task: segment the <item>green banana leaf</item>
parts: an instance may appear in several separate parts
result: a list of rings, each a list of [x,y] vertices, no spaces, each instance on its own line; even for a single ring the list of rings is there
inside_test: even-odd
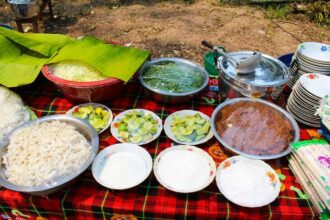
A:
[[[0,84],[9,87],[15,87],[32,83],[38,75],[42,66],[46,64],[56,52],[66,44],[75,40],[67,36],[54,34],[26,34],[0,27]]]
[[[75,39],[65,35],[55,34],[48,34],[34,33],[26,34],[22,33],[2,27],[0,27],[0,33],[8,39],[21,46],[22,46],[27,49],[38,53],[46,57],[50,57],[52,56],[60,49],[65,45],[69,43],[75,42]]]
[[[105,76],[112,77],[123,80],[126,83],[132,76],[140,67],[150,55],[150,53],[146,51],[140,50],[135,48],[125,47],[106,43],[96,38],[89,36],[83,38],[65,46],[59,50],[58,54],[51,59],[47,64],[54,63],[63,62],[69,60],[78,61],[86,63],[90,65],[100,72]]]
[[[43,65],[54,63],[68,61],[73,61],[82,62],[93,67],[98,70],[103,74],[107,76],[117,78],[127,82],[150,55],[149,52],[137,49],[107,44],[93,37],[85,37],[79,40],[64,35],[54,34],[26,34],[0,27],[0,84],[9,87],[15,87],[32,83],[36,79]]]

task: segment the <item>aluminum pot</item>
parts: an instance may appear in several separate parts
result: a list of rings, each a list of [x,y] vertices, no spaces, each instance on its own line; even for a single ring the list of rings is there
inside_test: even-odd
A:
[[[290,74],[288,68],[279,60],[265,54],[262,54],[261,63],[250,73],[246,74],[242,74],[238,72],[233,64],[224,57],[219,57],[216,64],[219,74],[219,84],[220,100],[223,101],[228,98],[249,97],[255,98],[270,99],[276,100],[280,95],[286,83],[289,79]],[[253,55],[254,52],[250,51],[244,51],[228,53],[237,60],[242,61]]]
[[[40,9],[39,4],[39,0],[9,0],[8,3],[10,4],[12,12],[13,12],[16,18],[30,18],[38,15]]]
[[[183,103],[189,101],[194,97],[198,95],[207,87],[209,79],[208,73],[205,70],[205,69],[198,65],[188,60],[180,58],[158,58],[160,59],[155,59],[151,61],[146,62],[139,71],[139,80],[140,82],[147,91],[149,91],[153,99],[160,102],[175,104],[179,103]],[[181,93],[174,93],[161,90],[152,87],[146,84],[143,79],[143,75],[146,70],[151,66],[157,64],[163,63],[165,62],[172,62],[177,64],[178,65],[182,65],[190,67],[188,68],[193,68],[197,70],[203,76],[204,80],[203,84],[198,88],[193,91],[189,92]]]

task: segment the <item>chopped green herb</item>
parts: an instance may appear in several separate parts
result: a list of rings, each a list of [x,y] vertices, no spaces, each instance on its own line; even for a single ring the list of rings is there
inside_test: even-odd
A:
[[[174,93],[184,93],[193,91],[201,87],[206,79],[204,77],[197,68],[194,68],[189,66],[181,65],[171,62],[165,62],[150,66],[143,75],[142,78],[146,85],[159,90]]]

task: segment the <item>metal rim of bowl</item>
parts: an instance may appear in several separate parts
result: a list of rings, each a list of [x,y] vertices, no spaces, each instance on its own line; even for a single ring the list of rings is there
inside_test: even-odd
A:
[[[294,118],[286,111],[282,108],[268,101],[263,100],[259,99],[247,98],[235,98],[226,101],[217,106],[217,107],[213,112],[211,118],[211,128],[214,135],[219,142],[226,148],[231,151],[243,156],[254,159],[268,160],[272,159],[276,159],[288,155],[291,151],[292,150],[290,146],[284,151],[278,154],[266,155],[255,155],[246,153],[236,149],[227,144],[219,135],[215,125],[215,121],[218,114],[221,109],[226,106],[229,105],[239,102],[243,101],[252,102],[257,102],[265,104],[275,109],[283,114],[290,122],[293,128],[294,132],[295,132],[294,137],[291,143],[299,141],[300,137],[300,130],[298,125]]]
[[[97,134],[95,130],[88,124],[82,120],[72,116],[62,115],[53,115],[49,116],[46,116],[26,123],[16,128],[6,136],[7,141],[1,143],[0,150],[6,150],[3,148],[7,148],[9,139],[12,134],[19,129],[44,122],[57,120],[61,121],[62,120],[66,120],[83,125],[91,135],[90,143],[92,147],[91,152],[89,156],[85,162],[81,165],[80,169],[76,171],[72,174],[61,177],[53,183],[36,186],[21,186],[14,184],[10,182],[2,176],[0,176],[0,185],[1,185],[8,189],[20,192],[30,193],[34,193],[46,191],[56,187],[58,187],[72,180],[78,176],[86,170],[92,163],[97,153],[99,145],[99,139]],[[3,169],[5,168],[0,168]]]
[[[193,95],[201,91],[208,85],[209,77],[209,76],[205,69],[203,68],[199,65],[189,60],[180,58],[158,58],[151,61],[149,61],[145,62],[138,72],[139,77],[138,77],[141,84],[146,88],[156,93],[163,95],[174,96],[178,97],[185,96]],[[146,68],[147,68],[152,65],[160,62],[164,62],[165,61],[171,61],[176,63],[180,63],[197,68],[204,76],[205,78],[204,82],[201,87],[197,89],[190,92],[180,93],[173,93],[164,91],[157,89],[154,88],[146,84],[143,80],[142,76]]]
[[[91,105],[94,107],[100,107],[104,108],[108,113],[109,111],[110,116],[108,121],[105,127],[103,128],[98,132],[96,133],[100,134],[104,131],[108,129],[111,124],[112,121],[114,117],[113,118],[113,114],[110,108],[103,104],[91,102],[89,103],[80,104],[75,106],[74,106],[65,113],[67,115],[75,117],[75,116],[72,115],[73,112],[75,108],[80,107]],[[78,118],[77,116],[76,118]]]

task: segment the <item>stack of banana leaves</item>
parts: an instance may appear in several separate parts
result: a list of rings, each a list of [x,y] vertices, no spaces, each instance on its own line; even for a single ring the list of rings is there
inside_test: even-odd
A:
[[[112,77],[127,82],[146,60],[150,57],[150,53],[146,51],[134,48],[115,45],[107,43],[94,37],[88,36],[79,39],[75,39],[66,35],[54,34],[40,34],[30,33],[26,34],[0,27],[0,84],[9,87],[15,87],[32,83],[37,77],[42,67],[47,64],[69,61],[82,62],[93,67],[107,77]]]

